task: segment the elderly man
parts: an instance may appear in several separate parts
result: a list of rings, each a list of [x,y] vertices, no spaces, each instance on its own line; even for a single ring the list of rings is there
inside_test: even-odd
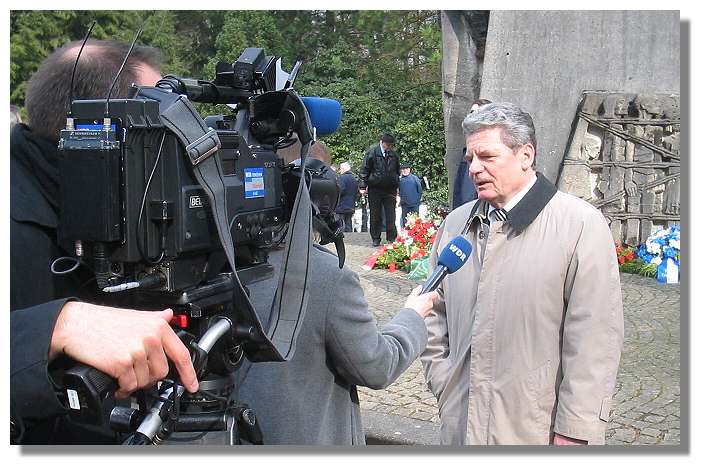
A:
[[[623,317],[619,276],[610,231],[601,213],[585,201],[559,191],[535,169],[535,132],[531,116],[509,102],[489,104],[468,115],[462,124],[466,136],[469,173],[480,197],[454,210],[443,223],[432,252],[431,269],[435,267],[438,252],[458,233],[466,237],[474,247],[471,258],[461,270],[443,280],[433,314],[426,318],[430,338],[422,359],[428,384],[439,402],[442,444],[604,444],[623,339]]]

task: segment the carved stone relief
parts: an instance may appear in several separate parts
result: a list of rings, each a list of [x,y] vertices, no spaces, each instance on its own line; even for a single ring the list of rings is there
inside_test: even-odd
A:
[[[574,130],[570,140],[558,182],[559,189],[585,199],[601,210],[608,220],[614,239],[635,247],[656,230],[680,222],[680,100],[677,94],[647,94],[592,92],[584,92],[576,117]]]

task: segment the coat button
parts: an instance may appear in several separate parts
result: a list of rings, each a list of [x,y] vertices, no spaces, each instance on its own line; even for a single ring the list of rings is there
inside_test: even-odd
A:
[[[479,236],[479,237],[481,240],[485,238],[485,233],[484,231],[480,231]]]

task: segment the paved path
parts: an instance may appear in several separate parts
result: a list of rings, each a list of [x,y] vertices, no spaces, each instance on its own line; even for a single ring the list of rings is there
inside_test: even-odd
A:
[[[625,321],[625,342],[617,382],[614,413],[607,432],[607,443],[616,445],[635,444],[655,444],[678,445],[680,441],[680,286],[659,285],[655,280],[634,275],[622,274],[622,283]],[[362,410],[368,435],[383,442],[393,442],[396,436],[399,443],[437,443],[436,433],[438,420],[435,398],[425,387],[421,365],[418,359],[397,381],[385,390],[359,389]],[[406,297],[416,283],[406,279],[403,273],[392,274],[381,270],[364,271],[360,267],[373,251],[368,233],[346,234],[347,264],[358,273],[368,302],[380,325],[389,320],[402,306]]]

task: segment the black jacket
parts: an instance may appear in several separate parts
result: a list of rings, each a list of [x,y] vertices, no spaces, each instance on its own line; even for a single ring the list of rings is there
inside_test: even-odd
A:
[[[67,300],[97,287],[84,267],[65,277],[51,274],[50,267],[53,259],[70,254],[59,246],[56,233],[60,201],[59,192],[58,151],[55,144],[36,135],[24,124],[16,124],[11,133],[10,177],[11,193],[10,283],[11,329],[11,419],[14,430],[13,440],[22,443],[114,443],[114,434],[76,425],[65,418],[66,409],[59,400],[48,363],[48,350],[57,316]],[[64,263],[59,269],[68,268]]]
[[[393,150],[389,150],[390,155],[387,159],[383,154],[379,143],[368,149],[364,157],[360,173],[360,188],[380,189],[395,192],[398,187],[400,171],[400,164],[399,155]]]

